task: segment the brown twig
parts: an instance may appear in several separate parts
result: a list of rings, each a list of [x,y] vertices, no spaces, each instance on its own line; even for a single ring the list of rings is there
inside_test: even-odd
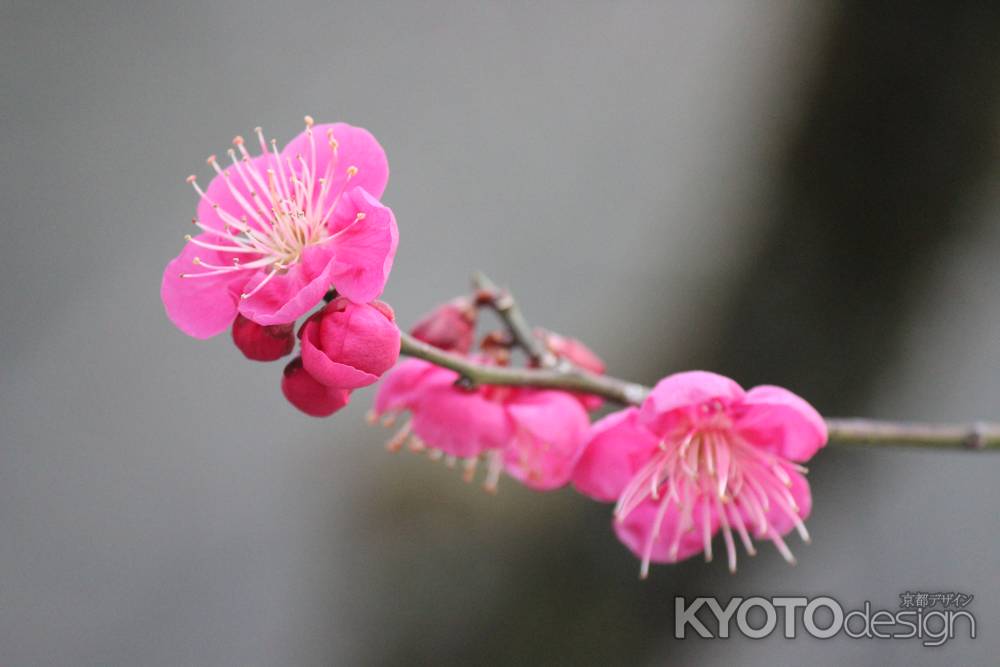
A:
[[[516,344],[522,348],[533,365],[549,368],[555,367],[558,361],[545,346],[534,334],[532,329],[524,317],[516,301],[508,290],[501,289],[487,276],[481,270],[472,275],[472,282],[477,292],[477,300],[483,302],[495,311],[507,327]]]

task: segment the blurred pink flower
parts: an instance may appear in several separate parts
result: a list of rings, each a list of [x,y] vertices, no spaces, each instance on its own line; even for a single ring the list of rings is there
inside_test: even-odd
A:
[[[400,352],[400,332],[394,321],[393,311],[387,304],[377,301],[370,304],[356,304],[344,297],[337,297],[307,320],[300,331],[303,364],[306,371],[321,384],[330,387],[353,389],[373,384],[396,363]]]
[[[194,223],[201,233],[188,237],[183,251],[166,266],[160,292],[168,316],[181,331],[198,338],[208,338],[229,328],[238,313],[261,325],[289,324],[318,304],[332,284],[350,300],[365,304],[380,295],[391,268],[398,241],[398,231],[392,211],[378,201],[389,177],[386,157],[380,145],[368,131],[345,124],[316,125],[307,117],[306,130],[279,152],[273,140],[269,147],[258,127],[257,131],[262,154],[252,158],[240,136],[234,140],[235,149],[228,150],[233,165],[223,168],[213,155],[207,160],[218,174],[204,191],[193,176],[188,178],[201,198]]]
[[[389,448],[397,451],[408,438],[415,449],[430,448],[432,456],[446,456],[453,462],[462,459],[467,479],[472,479],[481,454],[486,456],[488,463],[485,487],[494,491],[502,470],[534,490],[556,489],[568,482],[585,440],[589,421],[585,411],[577,400],[565,392],[490,386],[468,389],[457,386],[458,374],[421,360],[411,359],[400,364],[385,376],[377,394],[372,418],[392,423],[404,410],[412,416],[390,441]]]
[[[590,422],[585,410],[572,394],[562,391],[521,389],[514,392],[504,403],[514,430],[513,437],[503,449],[504,468],[507,474],[529,487],[538,490],[549,490],[561,487],[569,481],[576,463],[583,450]]]
[[[795,561],[782,537],[795,527],[804,541],[809,539],[803,522],[811,512],[811,496],[803,468],[795,463],[809,460],[828,440],[824,420],[805,400],[780,387],[760,386],[747,391],[728,378],[708,372],[695,371],[671,375],[659,382],[640,408],[630,408],[609,415],[593,425],[587,445],[572,477],[577,490],[603,502],[617,499],[615,528],[619,538],[642,560],[641,576],[646,577],[650,562],[677,562],[703,551],[707,560],[712,559],[712,537],[720,529],[724,537],[730,570],[735,570],[736,556],[733,532],[737,532],[749,554],[756,553],[750,535],[771,540],[786,560]]]
[[[592,350],[579,340],[561,335],[541,328],[536,328],[534,332],[543,342],[548,350],[559,359],[565,359],[575,366],[595,374],[603,374],[606,369],[605,363]]]
[[[469,298],[459,297],[439,306],[422,318],[411,330],[411,334],[417,339],[444,350],[467,354],[473,345],[477,315],[477,310]]]
[[[604,373],[606,369],[605,362],[581,341],[540,328],[536,328],[534,332],[536,336],[542,340],[546,348],[550,352],[558,359],[567,361],[577,367],[592,373],[600,375]],[[603,404],[603,400],[600,396],[575,392],[574,394],[582,403],[588,411],[598,410]]]

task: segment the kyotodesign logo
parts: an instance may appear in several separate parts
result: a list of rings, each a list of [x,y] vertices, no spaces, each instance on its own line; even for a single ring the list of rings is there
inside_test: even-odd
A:
[[[845,611],[844,605],[832,597],[779,596],[767,598],[758,596],[730,598],[724,606],[715,597],[697,597],[689,602],[683,597],[675,598],[675,638],[681,639],[696,635],[703,638],[727,638],[737,633],[752,639],[760,639],[773,635],[780,625],[784,638],[794,639],[803,635],[827,640],[839,634],[855,639],[917,639],[926,647],[940,646],[957,637],[976,638],[976,619],[967,608],[974,596],[962,593],[908,592],[901,594],[899,608],[894,610],[874,609],[872,603],[866,600],[861,608]]]

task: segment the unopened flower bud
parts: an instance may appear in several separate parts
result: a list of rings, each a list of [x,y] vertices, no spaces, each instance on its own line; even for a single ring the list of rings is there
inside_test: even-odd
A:
[[[372,384],[396,363],[400,350],[400,333],[395,323],[392,309],[386,304],[377,301],[370,304],[356,304],[344,297],[338,297],[307,320],[300,330],[303,365],[310,375],[323,385],[345,389],[354,389]]]
[[[311,416],[320,417],[326,417],[347,405],[349,401],[350,392],[344,389],[329,387],[322,384],[309,374],[304,367],[301,357],[296,357],[285,367],[281,384],[282,392],[289,402],[303,412]]]
[[[575,366],[596,374],[603,374],[606,368],[604,362],[592,351],[585,345],[581,341],[539,328],[535,330],[535,335],[543,341],[547,349],[559,359],[565,359]]]
[[[465,354],[469,353],[474,341],[477,310],[468,298],[460,297],[439,306],[423,318],[412,328],[411,333],[417,339],[444,350]]]
[[[605,363],[585,345],[579,341],[538,327],[534,331],[536,337],[543,341],[546,349],[558,359],[568,362],[581,369],[596,374],[603,374],[605,370]],[[602,407],[603,399],[598,395],[572,392],[588,411],[592,411]]]
[[[274,361],[291,353],[295,345],[294,323],[275,325],[261,325],[241,315],[237,315],[232,328],[232,338],[236,346],[249,359],[259,361]]]

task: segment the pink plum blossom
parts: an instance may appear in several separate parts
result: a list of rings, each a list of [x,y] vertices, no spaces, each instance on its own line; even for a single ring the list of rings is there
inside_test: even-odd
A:
[[[307,320],[300,331],[302,360],[305,369],[312,377],[325,386],[350,389],[371,385],[396,363],[400,352],[400,335],[392,310],[387,304],[377,301],[370,304],[355,304],[345,297],[337,297]]]
[[[736,570],[735,531],[751,556],[755,551],[751,537],[770,539],[789,563],[795,561],[782,537],[794,528],[806,542],[809,536],[803,523],[811,511],[811,494],[800,463],[809,460],[828,440],[824,420],[808,402],[784,388],[763,385],[747,391],[728,378],[712,373],[696,371],[674,374],[660,381],[639,408],[630,408],[611,414],[593,425],[586,447],[573,474],[576,489],[600,501],[617,500],[614,529],[622,542],[642,560],[641,576],[646,577],[650,562],[677,562],[703,551],[707,561],[712,558],[712,538],[718,531],[723,534],[730,570]]]
[[[390,449],[399,450],[407,439],[416,450],[430,448],[432,456],[448,456],[450,461],[463,460],[467,479],[471,479],[481,454],[489,461],[484,487],[495,491],[500,472],[504,471],[527,486],[537,490],[551,490],[567,483],[584,444],[589,423],[585,410],[570,394],[559,391],[490,386],[467,389],[456,385],[459,374],[421,360],[411,359],[400,364],[385,376],[376,397],[373,419],[382,418],[390,424],[403,412],[410,412],[410,418],[389,442]]]
[[[399,234],[392,211],[379,202],[389,176],[385,153],[372,135],[365,130],[342,123],[317,125],[307,116],[305,130],[280,152],[273,140],[269,145],[258,127],[261,155],[251,156],[241,136],[234,139],[234,148],[228,151],[232,164],[224,169],[213,155],[207,161],[218,173],[204,191],[193,176],[188,178],[201,198],[194,223],[200,233],[188,237],[183,251],[165,267],[160,292],[167,314],[177,327],[194,338],[209,338],[227,329],[239,313],[262,326],[292,323],[319,303],[332,284],[341,294],[358,303],[366,303],[380,295],[391,269]]]

